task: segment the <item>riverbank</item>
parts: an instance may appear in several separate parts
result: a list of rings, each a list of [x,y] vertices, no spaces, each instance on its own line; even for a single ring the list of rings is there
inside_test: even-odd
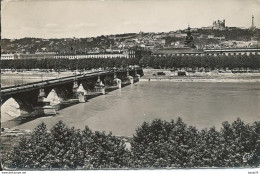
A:
[[[162,69],[143,69],[144,74],[145,75],[141,77],[140,81],[160,81],[183,82],[260,82],[260,72],[256,71],[255,72],[237,73],[233,73],[230,71],[221,72],[217,71],[203,72],[186,72],[186,76],[178,76],[178,71],[174,71]],[[36,82],[37,81],[53,79],[62,77],[71,76],[76,73],[71,71],[62,72],[58,73],[59,72],[48,72],[30,71],[16,72],[8,71],[1,74],[1,86],[4,87],[23,84],[28,83]],[[157,75],[159,71],[164,73],[164,75]],[[91,71],[87,71],[83,73],[93,72]]]
[[[143,77],[145,78],[141,78],[140,81],[161,81],[178,82],[229,82],[233,83],[238,82],[244,83],[249,82],[251,83],[260,82],[260,78],[256,79],[249,79],[229,78],[193,78],[195,77],[191,78],[187,77],[188,78],[183,77],[181,78],[163,77],[164,78],[160,77],[155,78],[153,77]]]
[[[249,73],[249,72],[245,73],[241,73],[223,72],[221,73],[217,71],[205,72],[185,72],[185,76],[178,76],[178,71],[163,70],[153,69],[145,69],[143,70],[144,74],[145,75],[141,77],[140,81],[161,81],[182,82],[260,82],[260,73],[258,72]],[[159,74],[164,74],[162,75],[157,75]]]

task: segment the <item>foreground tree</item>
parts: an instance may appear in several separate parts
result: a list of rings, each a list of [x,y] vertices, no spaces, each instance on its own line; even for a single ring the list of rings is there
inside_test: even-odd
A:
[[[151,123],[144,122],[136,131],[131,142],[131,151],[126,150],[124,141],[120,138],[114,136],[110,132],[108,135],[103,132],[93,132],[87,127],[82,131],[74,128],[70,128],[61,121],[54,125],[48,133],[45,123],[42,123],[36,127],[29,138],[22,138],[17,146],[3,159],[4,167],[18,169],[107,169],[130,168],[185,168],[208,167],[259,167],[260,161],[260,122],[255,122],[250,125],[244,123],[240,118],[232,123],[223,122],[222,127],[219,131],[214,128],[198,130],[194,127],[186,125],[180,117],[176,121],[172,120],[169,122],[158,119],[153,120]]]
[[[150,124],[145,122],[137,129],[131,144],[132,146],[131,150],[132,156],[132,167],[137,168],[144,168],[179,167],[183,168],[190,167],[228,167],[259,166],[260,160],[259,154],[260,144],[260,122],[255,122],[253,125],[245,124],[242,120],[238,119],[231,124],[224,122],[220,131],[217,131],[214,127],[209,129],[205,129],[198,131],[193,127],[187,127],[185,123],[178,117],[176,123],[173,121],[168,122],[160,120],[155,120]]]
[[[8,155],[4,165],[9,168],[26,169],[38,168],[49,169],[57,168],[62,169],[90,169],[99,168],[97,169],[106,168],[119,168],[124,167],[127,165],[123,158],[127,156],[129,152],[125,150],[125,145],[123,141],[111,134],[107,135],[103,133],[97,132],[94,133],[87,127],[82,131],[67,127],[61,120],[53,127],[49,133],[47,131],[46,126],[43,122],[35,128],[30,138],[21,138],[18,146]]]

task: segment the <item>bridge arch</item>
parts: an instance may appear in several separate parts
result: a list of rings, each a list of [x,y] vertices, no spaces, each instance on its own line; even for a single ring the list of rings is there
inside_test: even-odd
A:
[[[12,98],[10,98],[4,102],[1,106],[1,122],[6,122],[6,121],[14,119],[20,116],[21,116],[21,110],[20,105],[15,99],[11,97]]]
[[[113,83],[113,79],[114,81],[113,75],[106,75],[104,78],[104,83],[107,85],[112,85]]]

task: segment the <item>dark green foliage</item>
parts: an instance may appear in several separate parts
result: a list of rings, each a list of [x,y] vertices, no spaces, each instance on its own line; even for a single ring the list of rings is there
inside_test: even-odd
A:
[[[139,59],[135,58],[123,58],[117,57],[119,58],[108,58],[106,59],[102,58],[98,58],[76,59],[39,59],[41,60],[33,59],[26,59],[6,60],[2,60],[1,63],[1,69],[27,69],[27,70],[40,68],[38,69],[53,69],[57,71],[59,69],[73,70],[78,69],[83,70],[83,69],[87,70],[95,68],[111,68],[115,67],[119,68],[123,67],[124,68],[128,66],[129,65],[137,65],[139,61]]]
[[[52,128],[50,133],[47,133],[46,125],[42,123],[36,127],[29,139],[21,138],[19,145],[7,156],[7,160],[5,160],[4,165],[9,168],[26,169],[40,168],[45,169],[53,169],[57,168],[68,169],[84,169],[107,168],[118,168],[125,167],[127,161],[123,160],[128,156],[129,151],[125,150],[125,145],[123,141],[111,134],[107,135],[99,132],[93,132],[87,127],[82,131],[67,127],[61,120]]]
[[[260,161],[259,151],[260,147],[260,122],[256,122],[251,125],[245,124],[242,120],[238,119],[231,124],[224,122],[220,131],[218,131],[214,128],[206,129],[199,131],[192,127],[187,127],[185,123],[179,118],[176,122],[172,121],[168,122],[160,120],[154,120],[151,124],[144,122],[141,127],[137,129],[131,144],[132,146],[131,150],[133,161],[131,167],[138,168],[178,167],[184,168],[189,167],[238,167],[249,166],[253,167],[259,165]]]
[[[192,68],[197,68],[195,67],[201,68],[201,67],[214,69],[215,68],[227,68],[232,69],[237,68],[242,69],[240,68],[259,69],[260,67],[260,56],[258,55],[251,55],[223,56],[171,56],[161,56],[163,57],[155,56],[148,56],[146,55],[141,58],[139,62],[139,65],[144,67],[163,68],[183,68],[187,67]]]
[[[1,69],[28,69],[28,70],[37,68],[42,69],[53,69],[57,71],[60,69],[73,70],[77,69],[82,70],[87,70],[95,68],[111,68],[115,67],[120,68],[124,68],[130,65],[139,65],[143,67],[164,68],[183,68],[187,67],[192,68],[201,67],[214,69],[215,68],[227,68],[232,69],[237,68],[242,69],[240,68],[259,69],[260,67],[260,55],[252,55],[222,56],[184,56],[165,56],[161,57],[157,56],[152,56],[148,53],[138,54],[136,58],[110,58],[106,59],[102,58],[73,59],[43,59],[39,60],[35,59],[31,59],[1,60]]]
[[[131,141],[131,151],[125,150],[125,142],[120,138],[113,136],[111,132],[107,135],[103,132],[93,132],[87,127],[82,131],[72,128],[67,127],[61,120],[47,133],[46,124],[42,123],[35,128],[30,138],[21,138],[18,147],[14,148],[3,161],[4,167],[20,169],[96,169],[123,168],[186,168],[209,167],[259,167],[260,161],[260,122],[255,122],[251,125],[245,124],[242,120],[238,119],[231,124],[227,122],[223,122],[222,127],[219,131],[214,128],[198,130],[194,127],[188,126],[184,123],[182,119],[178,118],[176,122],[173,119],[169,122],[156,119],[150,123],[144,122],[137,130]]]

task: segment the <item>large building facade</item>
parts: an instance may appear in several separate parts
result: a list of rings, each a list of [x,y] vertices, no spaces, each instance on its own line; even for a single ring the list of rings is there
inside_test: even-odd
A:
[[[135,51],[134,49],[130,49],[126,51],[115,52],[103,53],[96,53],[78,54],[58,54],[53,52],[47,53],[42,53],[44,52],[32,54],[2,54],[1,56],[1,60],[5,60],[24,59],[44,59],[48,58],[49,59],[53,58],[58,59],[58,58],[67,59],[75,59],[94,58],[135,58]]]
[[[260,48],[240,48],[238,49],[213,49],[197,50],[179,49],[178,51],[177,49],[171,50],[160,50],[153,52],[153,54],[152,55],[161,57],[164,56],[218,56],[223,55],[227,56],[246,55],[246,56],[253,55],[260,55]]]
[[[54,56],[54,58],[58,58],[71,59],[77,59],[92,58],[118,58],[118,57],[122,58],[126,58],[130,57],[126,54],[85,54],[81,55],[73,54],[58,54]]]
[[[13,60],[18,58],[19,57],[15,54],[1,54],[1,60]]]

